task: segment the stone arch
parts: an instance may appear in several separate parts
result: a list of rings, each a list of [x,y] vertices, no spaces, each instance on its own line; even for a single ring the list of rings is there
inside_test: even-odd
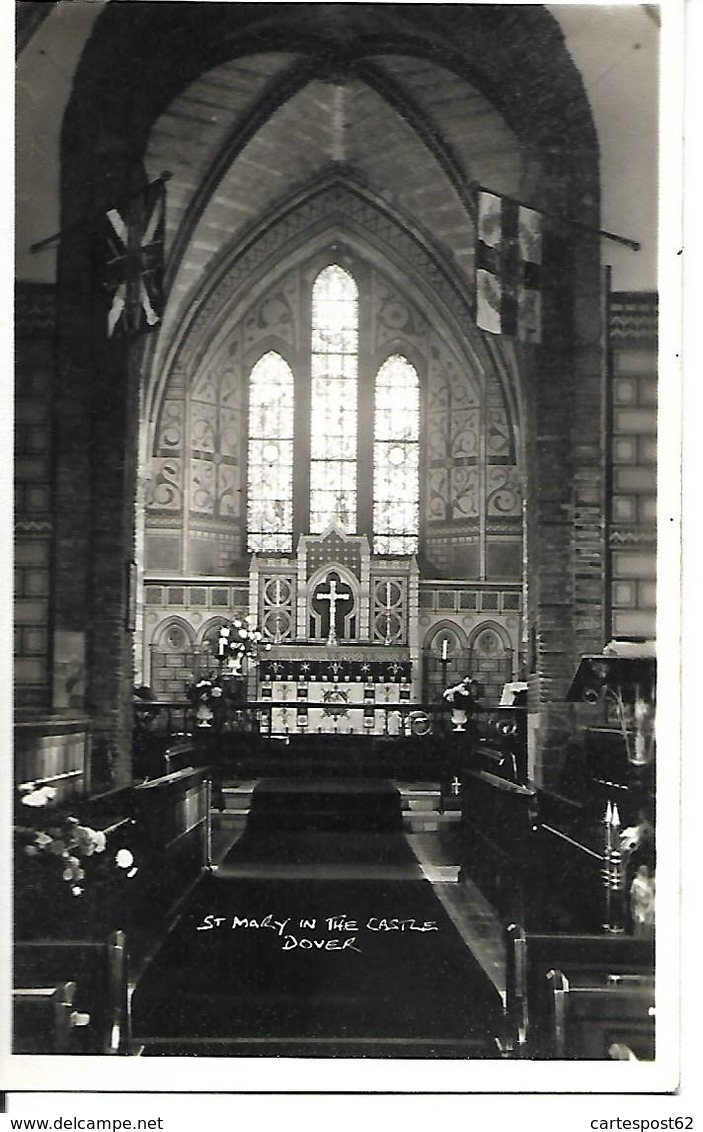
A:
[[[198,646],[202,649],[206,642],[211,639],[215,632],[219,633],[219,630],[227,624],[230,618],[228,614],[219,614],[207,618],[200,627],[197,633],[197,640]]]
[[[278,239],[273,221],[262,235],[265,249],[253,245],[245,250],[246,271],[236,258],[224,257],[214,283],[205,278],[196,305],[197,315],[174,349],[172,366],[149,397],[153,421],[148,453],[144,452],[144,467],[151,486],[144,522],[160,544],[162,523],[175,520],[197,491],[198,508],[211,530],[201,537],[199,513],[191,523],[181,549],[183,569],[218,573],[245,570],[244,453],[247,444],[246,423],[247,375],[252,361],[273,347],[298,375],[306,371],[308,288],[321,262],[336,258],[360,280],[368,313],[370,295],[387,297],[383,310],[403,306],[405,322],[400,328],[384,324],[380,308],[367,318],[363,368],[366,393],[372,396],[378,368],[390,353],[402,353],[419,373],[424,430],[419,451],[433,466],[420,483],[420,540],[428,561],[451,573],[451,562],[462,561],[467,543],[495,534],[511,536],[518,578],[522,524],[518,491],[522,478],[518,432],[505,394],[505,374],[518,381],[515,364],[498,369],[477,334],[461,327],[472,315],[450,278],[426,292],[432,261],[411,236],[362,195],[336,182],[299,202],[300,212],[288,212],[278,219],[284,229]],[[216,389],[224,374],[230,377],[228,417],[238,416],[240,432],[233,451],[222,452],[219,467],[179,429],[177,446],[166,433],[169,411],[184,422],[223,412]],[[509,478],[511,507],[489,515],[479,537],[479,514],[489,509],[499,487],[490,477],[496,474]],[[472,402],[460,429],[451,429],[444,400],[448,390],[458,408],[460,398]],[[357,228],[346,231],[343,252],[336,234],[339,217],[356,211]],[[453,508],[447,462],[455,460],[461,481]],[[456,527],[448,539],[437,533],[436,504],[447,511],[440,522]],[[207,405],[193,404],[204,376],[212,391]],[[296,524],[304,508],[304,474],[297,479]],[[219,568],[195,565],[202,549],[220,559]],[[471,460],[486,467],[485,476],[459,466],[471,447]],[[371,534],[370,499],[362,516],[363,530]],[[386,232],[382,243],[365,232],[380,227]],[[201,485],[199,469],[210,470],[212,480]],[[263,326],[260,312],[269,306],[275,309]],[[446,446],[446,451],[430,445],[430,434]],[[457,443],[457,453],[448,451],[450,443]],[[437,267],[435,279],[445,278]]]
[[[430,703],[439,700],[444,689],[466,675],[469,646],[466,631],[458,622],[450,618],[443,618],[432,625],[426,632],[422,645],[422,668],[423,700]],[[443,657],[442,642],[447,641],[446,659]]]
[[[525,148],[522,194],[597,227],[599,216],[598,147],[588,100],[555,18],[541,6],[462,5],[439,21],[431,5],[211,4],[205,21],[198,3],[177,5],[104,5],[77,69],[62,131],[62,227],[74,233],[60,245],[58,263],[58,371],[54,416],[57,445],[53,608],[54,655],[76,638],[91,660],[84,704],[91,704],[94,743],[117,752],[118,782],[130,780],[132,649],[126,618],[124,565],[132,556],[137,469],[125,453],[135,451],[142,344],[108,342],[95,314],[91,235],[84,218],[100,213],[144,183],[143,160],[149,131],[157,116],[192,79],[220,61],[268,50],[284,50],[308,60],[312,72],[333,78],[384,54],[438,60],[497,106]],[[560,648],[538,648],[533,701],[546,716],[540,723],[541,742],[549,744],[550,709],[566,685],[576,653],[600,647],[604,596],[593,595],[593,579],[603,579],[604,535],[589,503],[601,493],[598,239],[582,235],[564,265],[574,283],[569,309],[558,309],[540,357],[518,357],[524,383],[530,392],[525,427],[528,552],[531,578],[528,611],[538,642],[551,639],[550,629],[560,629]],[[586,547],[592,570],[586,578],[574,565]],[[564,561],[559,572],[545,570],[557,557]],[[578,635],[574,617],[562,611],[579,607]],[[549,522],[549,547],[541,536],[544,522]],[[550,83],[544,83],[545,59],[549,60]],[[554,398],[555,383],[561,383],[563,397]],[[578,532],[568,516],[579,513]]]
[[[199,654],[195,631],[187,618],[171,615],[156,625],[148,643],[150,663],[149,685],[157,697],[167,699],[179,699],[183,697],[187,685],[193,678],[199,666],[198,658]]]
[[[218,614],[207,618],[199,628],[197,632],[197,642],[199,665],[199,669],[201,673],[212,671],[218,668],[219,661],[217,653],[217,643],[220,629],[229,621],[229,614]]]
[[[441,641],[446,637],[451,636],[456,641],[458,649],[464,652],[470,648],[466,632],[462,626],[452,619],[445,618],[432,625],[427,631],[423,643],[423,650],[433,649],[441,656]]]
[[[453,345],[480,372],[495,371],[502,386],[506,378],[514,388],[505,390],[506,407],[512,413],[519,404],[514,392],[519,388],[514,352],[505,343],[487,344],[483,335],[472,326],[472,295],[446,264],[440,251],[410,232],[404,218],[395,214],[386,202],[377,201],[350,176],[343,182],[334,176],[296,193],[267,216],[236,245],[225,249],[207,271],[191,301],[191,318],[183,321],[165,356],[154,355],[145,396],[146,415],[153,421],[167,381],[173,373],[186,381],[201,365],[205,357],[219,353],[230,326],[239,320],[275,283],[331,245],[346,244],[359,259],[400,282],[410,301],[418,308],[433,311],[433,319]],[[489,345],[503,357],[499,375]]]
[[[170,615],[157,625],[152,638],[152,642],[160,646],[172,645],[174,647],[180,647],[184,645],[191,647],[196,647],[196,636],[192,625],[187,619],[176,615]],[[184,640],[180,642],[168,639],[173,630],[183,635]]]
[[[514,646],[505,627],[492,619],[482,621],[472,629],[468,643],[468,654],[469,670],[472,677],[477,680],[481,688],[481,698],[489,704],[498,703],[502,686],[513,677]]]

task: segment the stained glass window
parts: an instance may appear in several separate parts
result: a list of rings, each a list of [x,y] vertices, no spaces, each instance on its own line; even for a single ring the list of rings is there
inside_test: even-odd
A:
[[[270,352],[262,356],[253,369],[250,380],[248,482],[248,550],[253,551],[290,551],[292,547],[293,517],[293,433],[294,381],[292,372],[286,361],[277,353]]]
[[[376,375],[373,413],[374,427],[358,438],[358,397],[359,316],[358,287],[352,275],[334,263],[319,273],[312,290],[309,468],[297,468],[303,484],[309,472],[309,522],[306,530],[319,535],[334,520],[349,534],[358,531],[358,460],[373,462],[373,500],[361,499],[362,515],[372,502],[374,553],[409,554],[418,550],[419,498],[419,378],[416,370],[403,355],[389,356]],[[296,449],[307,448],[308,435],[294,436],[294,377],[289,365],[278,353],[267,352],[254,367],[250,377],[248,487],[248,550],[289,553],[293,547],[293,468]],[[296,520],[303,528],[305,515]]]
[[[310,532],[321,533],[333,519],[348,533],[356,530],[357,493],[357,416],[358,290],[353,278],[339,266],[331,265],[320,273],[313,286],[312,303],[310,516]]]
[[[374,425],[373,549],[376,554],[414,554],[418,548],[419,502],[419,384],[417,371],[403,356],[393,355],[381,366],[376,379]]]

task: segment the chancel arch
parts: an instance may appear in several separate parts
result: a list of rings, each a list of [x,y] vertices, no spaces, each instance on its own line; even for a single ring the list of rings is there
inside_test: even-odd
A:
[[[503,342],[487,342],[472,326],[473,219],[469,187],[477,177],[547,208],[557,204],[588,224],[598,220],[598,154],[591,112],[580,78],[552,16],[541,8],[508,14],[478,5],[460,11],[448,36],[423,5],[406,8],[398,25],[379,9],[339,4],[334,21],[318,26],[316,5],[249,7],[213,5],[213,19],[197,24],[187,7],[168,28],[170,51],[161,53],[166,9],[139,4],[128,15],[108,5],[99,19],[76,74],[63,132],[63,221],[69,225],[139,186],[155,167],[178,163],[171,184],[170,239],[178,237],[181,269],[174,276],[162,333],[144,348],[107,342],[103,328],[93,327],[88,241],[80,236],[61,245],[57,312],[60,349],[55,416],[59,449],[80,454],[57,470],[56,575],[73,580],[54,594],[55,655],[80,646],[96,659],[85,693],[92,704],[122,698],[132,681],[129,641],[123,638],[125,592],[113,577],[124,546],[133,543],[134,520],[128,514],[138,470],[129,462],[91,464],[84,441],[97,421],[90,448],[123,449],[135,432],[139,404],[144,410],[142,473],[152,484],[146,519],[143,580],[220,578],[241,588],[246,577],[244,452],[226,439],[244,431],[246,377],[244,314],[296,262],[341,245],[401,287],[423,315],[432,310],[427,370],[417,367],[425,397],[430,369],[448,351],[479,380],[496,384],[511,440],[487,459],[473,450],[472,402],[466,398],[461,437],[447,437],[438,450],[420,517],[421,598],[432,619],[446,610],[443,583],[454,577],[503,586],[499,602],[514,606],[524,521],[530,585],[526,590],[530,622],[541,629],[566,602],[579,607],[580,648],[595,647],[602,635],[603,603],[575,565],[553,577],[543,569],[548,553],[541,535],[544,493],[548,490],[551,534],[569,562],[587,547],[594,577],[603,577],[603,528],[587,508],[601,465],[599,413],[592,409],[601,375],[591,343],[599,341],[598,242],[584,234],[563,266],[574,287],[567,296],[559,275],[545,294],[547,331],[539,358]],[[189,88],[219,66],[245,67],[254,55],[258,59],[230,107],[232,130],[215,143],[193,189],[166,122],[157,139],[157,123]],[[215,191],[262,127],[291,180],[259,205],[256,184],[247,182],[234,207]],[[539,733],[548,746],[550,705],[560,664],[576,650],[575,627],[569,625],[557,654],[540,647],[531,678],[534,710],[548,718]],[[478,153],[455,131],[443,90],[469,94],[469,114],[487,125],[496,148]],[[294,147],[283,110],[290,100],[319,97],[325,109],[309,147]],[[128,705],[95,718],[97,741],[124,746],[129,713]],[[553,80],[536,103],[521,92],[543,72],[540,53],[523,49],[545,37]],[[102,528],[89,556],[84,542],[94,508],[115,511],[121,522]],[[138,59],[119,47],[135,35],[156,62],[145,85]],[[216,363],[218,386],[190,399],[208,359]],[[457,586],[450,609],[461,616],[482,599]],[[79,506],[70,495],[75,476],[84,472],[92,486]],[[384,124],[376,141],[361,126],[365,106]],[[405,142],[396,151],[384,144],[396,125]],[[422,186],[433,183],[437,196],[421,207]],[[291,64],[299,68],[287,87],[276,82]],[[441,218],[451,214],[453,229],[443,234]],[[102,594],[88,617],[90,591]],[[141,89],[138,112],[127,91]],[[59,709],[70,693],[55,689]],[[228,234],[212,243],[211,231]]]

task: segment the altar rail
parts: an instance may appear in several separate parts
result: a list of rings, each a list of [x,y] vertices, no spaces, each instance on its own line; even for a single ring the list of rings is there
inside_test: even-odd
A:
[[[490,762],[492,748],[496,765],[515,747],[524,747],[526,742],[526,708],[477,704],[473,709],[466,729],[457,732],[452,723],[450,709],[443,703],[402,702],[390,703],[347,703],[328,699],[276,700],[266,698],[239,703],[227,702],[215,710],[213,718],[204,728],[199,725],[195,706],[187,700],[134,700],[135,730],[137,738],[156,737],[171,741],[185,740],[203,730],[211,729],[219,733],[253,733],[267,738],[292,734],[329,733],[362,735],[371,733],[389,736],[411,736],[468,734],[485,750]],[[324,714],[324,722],[311,726],[310,717],[313,710]],[[520,779],[519,761],[510,765],[513,775]]]
[[[134,775],[157,776],[185,766],[216,764],[220,770],[244,774],[281,773],[318,769],[325,757],[331,770],[377,773],[385,765],[400,774],[422,774],[430,768],[434,776],[463,777],[467,765],[490,770],[491,774],[509,782],[525,783],[527,779],[526,708],[476,705],[464,730],[454,730],[449,707],[441,703],[342,704],[321,699],[299,702],[264,699],[248,702],[223,704],[206,726],[199,726],[193,706],[185,701],[135,701]],[[325,712],[324,723],[311,726],[312,711]]]

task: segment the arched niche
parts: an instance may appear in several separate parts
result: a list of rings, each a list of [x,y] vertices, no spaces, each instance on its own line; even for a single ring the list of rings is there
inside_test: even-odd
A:
[[[503,685],[513,678],[514,651],[512,641],[504,626],[494,620],[483,620],[471,632],[468,643],[468,666],[471,677],[477,681],[481,689],[481,698],[492,704],[498,703]]]

